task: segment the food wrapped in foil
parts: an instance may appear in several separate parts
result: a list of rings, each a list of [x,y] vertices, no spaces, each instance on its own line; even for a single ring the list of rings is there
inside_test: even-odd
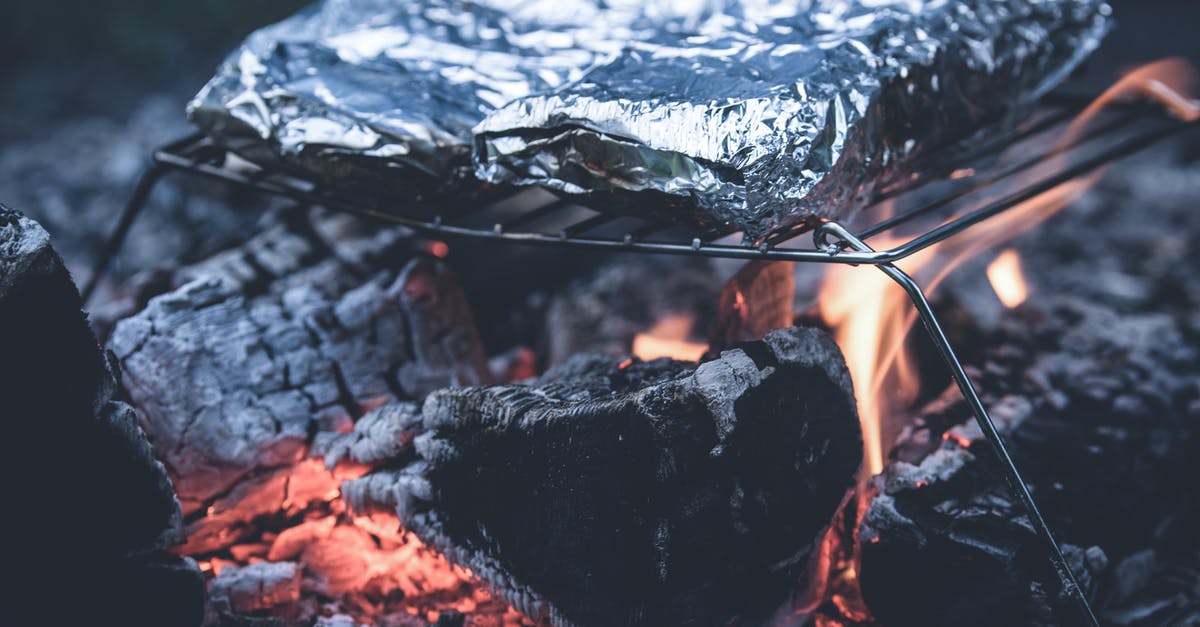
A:
[[[1107,29],[1109,8],[1097,0],[817,0],[776,6],[766,21],[710,19],[693,34],[672,33],[649,41],[632,41],[617,58],[590,71],[581,79],[554,90],[516,99],[477,125],[477,172],[485,181],[543,185],[568,192],[648,192],[656,201],[675,200],[691,208],[697,218],[738,226],[752,240],[813,217],[846,218],[866,204],[875,191],[906,176],[932,150],[965,137],[1048,91],[1096,47]]]
[[[472,128],[489,113],[512,100],[558,87],[581,76],[587,68],[617,55],[629,41],[676,31],[689,32],[715,11],[703,2],[677,3],[666,0],[419,0],[325,0],[279,23],[255,32],[223,62],[216,74],[187,107],[193,122],[249,160],[297,167],[344,182],[359,176],[384,176],[412,181],[425,177],[453,184],[471,173]]]
[[[230,56],[189,106],[190,118],[214,137],[252,161],[296,168],[340,182],[425,182],[457,190],[476,176],[490,182],[542,185],[564,191],[650,195],[653,204],[694,219],[739,225],[753,238],[810,216],[844,216],[863,204],[871,191],[907,172],[923,153],[965,135],[1051,87],[1095,47],[1106,29],[1108,10],[1099,0],[689,0],[419,0],[327,0],[254,34]]]

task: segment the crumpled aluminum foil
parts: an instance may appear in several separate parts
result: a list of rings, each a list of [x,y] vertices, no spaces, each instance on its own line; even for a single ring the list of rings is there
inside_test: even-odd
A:
[[[477,174],[487,181],[542,185],[567,192],[652,192],[658,204],[672,199],[692,208],[697,218],[739,226],[750,241],[813,217],[846,218],[865,205],[875,191],[902,178],[931,150],[961,139],[1053,88],[1096,47],[1108,28],[1109,7],[1098,0],[818,0],[779,7],[769,21],[709,22],[692,35],[673,34],[630,44],[616,59],[551,92],[516,99],[477,125]]]
[[[862,204],[872,190],[903,173],[920,155],[1045,92],[1095,47],[1107,28],[1108,8],[1099,0],[642,0],[327,0],[250,36],[188,106],[192,121],[251,161],[269,162],[338,180],[432,181],[452,189],[473,175],[490,182],[542,185],[568,192],[646,192],[658,206],[688,208],[690,217],[738,225],[753,238],[808,216],[845,216]]]
[[[224,63],[188,106],[190,120],[252,161],[281,163],[342,180],[366,173],[394,176],[417,172],[445,179],[470,173],[471,129],[489,113],[516,98],[555,88],[580,77],[590,66],[619,54],[626,42],[676,30],[687,31],[716,11],[703,0],[684,4],[667,0],[420,0],[325,0],[283,21],[253,33]]]

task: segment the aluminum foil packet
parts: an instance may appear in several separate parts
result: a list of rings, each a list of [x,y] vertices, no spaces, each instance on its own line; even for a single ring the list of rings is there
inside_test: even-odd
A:
[[[682,3],[665,0],[419,0],[324,0],[283,21],[253,33],[224,63],[189,105],[189,118],[206,132],[252,161],[294,167],[345,183],[359,176],[438,180],[453,186],[471,173],[472,128],[490,112],[515,99],[554,89],[581,77],[587,68],[617,56],[628,42],[677,31],[690,32],[717,11],[705,1]]]
[[[1108,28],[1110,8],[1098,0],[815,0],[772,5],[759,11],[731,10],[707,18],[692,32],[665,32],[630,42],[620,54],[576,80],[552,90],[515,99],[487,117],[475,128],[477,175],[486,181],[541,185],[571,193],[637,192],[654,197],[648,206],[678,205],[689,209],[693,218],[739,227],[751,241],[814,217],[848,219],[881,188],[905,178],[930,151],[964,138],[1030,102],[1058,83],[1097,46]]]
[[[325,0],[277,24],[258,30],[233,52],[188,107],[190,118],[210,135],[251,161],[299,170],[345,185],[391,183],[406,191],[425,184],[456,191],[471,189],[476,177],[492,183],[534,184],[574,193],[611,193],[596,208],[622,210],[625,200],[652,196],[652,206],[692,219],[735,224],[754,238],[808,216],[849,216],[875,189],[905,172],[920,155],[1045,92],[1094,48],[1107,28],[1108,7],[1096,0],[574,0]]]

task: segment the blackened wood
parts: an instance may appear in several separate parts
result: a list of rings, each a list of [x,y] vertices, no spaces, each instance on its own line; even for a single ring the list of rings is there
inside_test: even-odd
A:
[[[3,456],[6,487],[5,563],[14,575],[4,587],[7,607],[38,611],[44,621],[55,624],[123,625],[193,625],[199,623],[203,590],[195,565],[160,551],[177,536],[181,512],[163,467],[155,460],[130,407],[115,398],[116,383],[82,313],[79,295],[58,255],[51,248],[48,234],[36,223],[0,205],[0,392],[7,449]],[[149,579],[156,579],[156,598],[149,602],[129,592]],[[173,572],[173,577],[155,578],[151,573]]]
[[[253,530],[252,520],[279,512],[293,468],[318,433],[346,430],[364,411],[384,403],[417,398],[445,385],[473,385],[490,381],[483,353],[467,304],[453,273],[439,260],[412,252],[411,243],[396,229],[371,231],[347,217],[314,212],[271,227],[239,247],[176,273],[184,286],[152,299],[143,311],[117,324],[109,343],[124,369],[124,385],[135,405],[157,453],[171,471],[188,520],[189,554],[207,553],[227,546]]]
[[[554,623],[587,625],[754,624],[776,610],[795,588],[819,531],[829,523],[861,460],[861,439],[849,376],[836,345],[823,333],[810,329],[780,330],[699,366],[666,360],[624,362],[601,356],[577,356],[527,384],[438,391],[421,408],[426,432],[414,440],[418,459],[400,469],[382,469],[343,486],[343,494],[357,509],[394,508],[406,526],[484,579],[529,616],[549,616]]]
[[[330,432],[317,434],[312,449],[312,454],[323,458],[326,466],[332,469],[345,459],[361,464],[375,464],[400,461],[404,462],[416,456],[412,441],[423,431],[422,418],[416,403],[392,403],[368,412],[355,423],[353,431],[347,435]]]

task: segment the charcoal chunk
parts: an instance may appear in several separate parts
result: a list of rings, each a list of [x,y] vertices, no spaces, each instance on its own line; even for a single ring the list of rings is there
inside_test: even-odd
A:
[[[777,610],[802,577],[815,539],[833,517],[861,462],[861,438],[850,379],[837,346],[824,333],[811,329],[784,329],[700,365],[667,360],[620,362],[609,357],[579,355],[529,383],[438,391],[425,400],[422,412],[426,432],[414,439],[418,459],[400,469],[384,469],[347,483],[342,492],[356,510],[395,509],[404,525],[488,582],[524,613],[565,625],[723,625],[736,618],[751,624]]]
[[[0,397],[3,407],[6,448],[3,458],[7,500],[11,507],[6,518],[5,564],[16,574],[4,588],[23,607],[40,609],[53,623],[149,627],[198,625],[201,612],[202,590],[196,565],[162,552],[180,533],[180,507],[162,464],[157,463],[130,407],[116,397],[117,383],[88,326],[77,290],[57,253],[51,248],[48,234],[37,223],[0,204]],[[128,591],[153,580],[157,601],[149,603]]]

